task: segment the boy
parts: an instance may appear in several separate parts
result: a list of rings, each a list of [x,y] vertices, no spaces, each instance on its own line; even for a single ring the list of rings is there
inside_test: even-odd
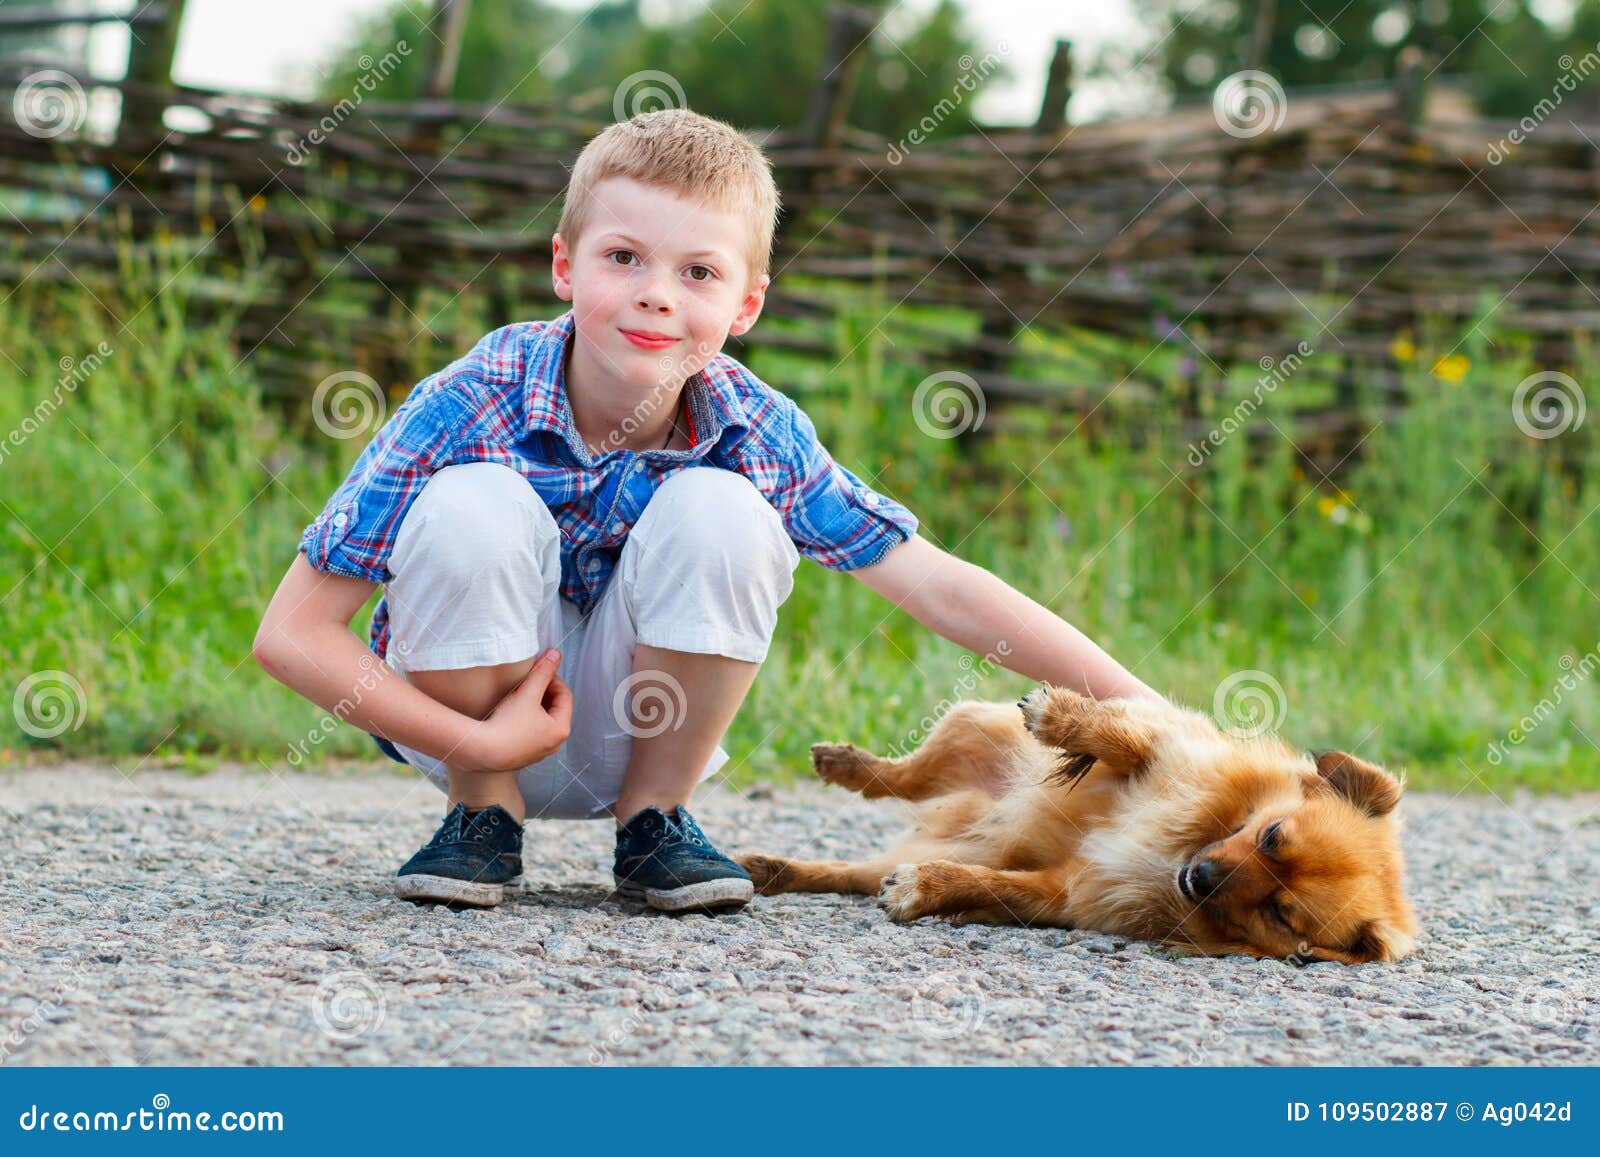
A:
[[[945,637],[982,654],[1004,649],[1010,669],[1101,696],[1156,695],[1072,627],[980,567],[960,561],[917,536],[917,518],[831,459],[804,412],[719,349],[754,324],[763,305],[779,198],[765,156],[732,127],[686,110],[663,110],[608,127],[585,147],[574,169],[553,246],[553,288],[573,309],[556,321],[515,323],[486,335],[469,354],[420,383],[375,437],[300,541],[300,551],[263,616],[253,654],[272,676],[367,731],[390,757],[411,764],[446,793],[450,808],[438,832],[397,873],[395,891],[407,899],[493,906],[519,872],[524,817],[616,819],[615,885],[662,911],[737,909],[753,895],[750,877],[712,844],[685,807],[695,785],[728,760],[719,743],[763,661],[800,554],[857,578]],[[378,582],[385,586],[364,648],[348,625]]]

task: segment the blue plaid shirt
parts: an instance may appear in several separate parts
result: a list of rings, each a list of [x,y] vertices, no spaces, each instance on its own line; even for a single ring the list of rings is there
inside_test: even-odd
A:
[[[702,466],[726,469],[747,476],[778,513],[798,552],[833,570],[845,571],[873,564],[916,531],[919,520],[905,507],[878,493],[829,456],[807,415],[788,397],[767,385],[733,357],[720,353],[684,385],[691,446],[683,450],[610,450],[595,457],[576,431],[564,384],[565,356],[574,331],[570,311],[554,320],[507,325],[484,336],[468,354],[420,382],[367,445],[322,511],[303,531],[299,544],[313,569],[383,583],[393,578],[387,564],[404,516],[432,473],[449,465],[478,461],[500,462],[520,472],[549,507],[561,532],[561,595],[587,614],[601,594],[617,562],[623,542],[658,486],[675,471]],[[386,653],[389,632],[386,599],[380,599],[371,622],[369,646],[380,657]]]

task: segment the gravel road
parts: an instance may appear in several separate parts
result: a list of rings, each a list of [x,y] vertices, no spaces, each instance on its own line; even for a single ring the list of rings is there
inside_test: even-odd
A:
[[[1070,1064],[1600,1064],[1600,947],[1594,910],[1600,854],[1600,798],[1409,797],[1407,841],[1413,896],[1424,925],[1420,954],[1399,965],[1333,966],[1180,957],[1151,945],[1086,932],[891,924],[869,899],[816,896],[760,897],[736,916],[667,918],[610,898],[610,824],[537,822],[527,825],[525,889],[495,911],[423,909],[390,895],[391,873],[432,831],[445,808],[437,790],[397,769],[307,773],[228,768],[208,775],[74,765],[0,772],[0,1064]],[[876,847],[901,824],[899,811],[810,784],[738,795],[707,784],[694,810],[714,839],[731,849],[852,857]]]

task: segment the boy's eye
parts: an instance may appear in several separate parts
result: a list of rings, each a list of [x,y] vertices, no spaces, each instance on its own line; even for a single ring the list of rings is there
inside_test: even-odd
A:
[[[623,258],[636,259],[636,255],[631,251],[625,250],[616,250],[609,254],[618,264],[629,265],[631,261],[624,261]]]
[[[708,267],[701,265],[689,266],[689,273],[692,279],[698,281],[706,281],[715,277],[715,272]]]

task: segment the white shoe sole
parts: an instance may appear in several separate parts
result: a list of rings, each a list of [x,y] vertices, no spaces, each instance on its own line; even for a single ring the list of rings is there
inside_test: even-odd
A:
[[[502,903],[506,885],[495,883],[485,883],[424,874],[409,874],[395,877],[394,890],[396,896],[406,899],[456,903],[481,907],[492,907]]]
[[[629,899],[643,902],[657,910],[672,912],[696,909],[736,908],[745,905],[754,895],[754,885],[749,879],[727,878],[706,881],[673,889],[660,889],[648,888],[629,882],[616,881],[617,893]]]

